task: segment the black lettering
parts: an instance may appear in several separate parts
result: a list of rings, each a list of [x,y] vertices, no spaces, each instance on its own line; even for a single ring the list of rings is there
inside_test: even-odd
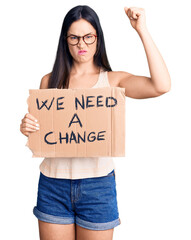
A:
[[[96,138],[95,136],[95,132],[90,132],[87,137],[87,140],[90,142],[94,142]],[[92,138],[93,139],[90,139],[90,135],[93,134],[94,134]]]
[[[117,105],[117,99],[116,99],[113,97],[107,97],[106,100],[106,107],[115,107],[113,106]],[[114,100],[115,101],[114,105],[110,105],[108,104],[108,100],[109,98]]]
[[[73,139],[76,143],[76,137],[73,131],[72,130],[70,137],[70,144],[72,140],[73,142]]]
[[[89,98],[92,98],[96,96],[87,96],[86,107],[86,108],[91,107],[95,106],[93,105],[91,105],[88,103],[93,101],[89,100]]]
[[[44,141],[48,144],[52,145],[53,144],[57,144],[57,142],[50,142],[47,140],[47,136],[53,133],[54,132],[50,132],[46,134],[44,138]]]
[[[77,97],[75,97],[75,105],[76,111],[78,109],[77,104],[78,103],[81,107],[82,108],[84,109],[85,106],[84,101],[84,97],[82,94],[82,102],[81,104]]]
[[[78,117],[78,116],[75,112],[74,116],[73,116],[71,121],[70,122],[68,127],[72,126],[70,125],[74,123],[79,123],[81,128],[82,126],[82,124],[79,118]],[[73,121],[73,119],[76,117],[78,120],[77,121]]]
[[[98,100],[100,99],[98,98],[102,98],[104,96],[100,95],[98,96],[97,97],[97,107],[100,107],[104,105],[102,103],[102,105],[98,103],[103,102]]]
[[[64,109],[64,107],[59,107],[59,105],[63,105],[63,102],[59,103],[59,100],[64,98],[65,97],[60,97],[58,98],[57,99],[57,110]]]
[[[59,132],[59,136],[60,144],[62,144],[62,140],[65,139],[66,139],[66,145],[68,142],[68,133],[66,133],[66,137],[62,137],[61,132]]]
[[[84,130],[84,135],[83,139],[79,133],[78,134],[78,144],[79,142],[79,138],[81,138],[81,140],[85,143],[86,136],[85,138],[86,134],[86,132]]]
[[[104,136],[99,134],[107,131],[100,131],[102,132],[98,132],[97,140],[100,141],[101,140],[105,140],[105,138],[100,138]]]
[[[40,109],[45,106],[47,109],[48,111],[50,109],[53,103],[54,99],[54,96],[49,106],[48,108],[46,104],[48,100],[42,101],[42,105],[40,106],[39,107],[39,102],[38,98],[36,98],[37,108],[38,110],[42,110]]]

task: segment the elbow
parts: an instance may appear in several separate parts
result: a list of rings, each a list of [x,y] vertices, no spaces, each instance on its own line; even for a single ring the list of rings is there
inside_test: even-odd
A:
[[[169,87],[166,87],[162,89],[161,88],[158,92],[162,94],[169,92],[171,90],[171,86],[167,86]]]
[[[163,94],[169,92],[171,89],[171,83],[169,80],[169,83],[164,86],[157,89],[156,89],[158,93]]]

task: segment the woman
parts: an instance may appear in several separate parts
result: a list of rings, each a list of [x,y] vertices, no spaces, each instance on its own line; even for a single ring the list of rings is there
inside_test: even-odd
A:
[[[40,239],[69,240],[89,240],[112,239],[114,227],[120,225],[117,203],[114,165],[111,158],[49,158],[45,158],[40,166],[40,176],[38,188],[38,194],[37,205],[34,209],[34,214],[38,218]],[[129,19],[132,26],[138,33],[143,43],[147,56],[151,77],[137,76],[130,73],[121,71],[115,72],[110,67],[106,52],[103,34],[98,17],[94,10],[87,5],[73,7],[64,18],[56,57],[52,72],[43,77],[40,84],[40,89],[51,88],[89,88],[109,86],[125,88],[125,95],[132,98],[147,98],[159,96],[169,91],[171,82],[169,74],[164,62],[151,37],[147,29],[145,21],[145,9],[133,7],[129,8],[125,7],[125,12]],[[38,120],[28,112],[22,120],[20,127],[20,131],[26,136],[39,129]]]

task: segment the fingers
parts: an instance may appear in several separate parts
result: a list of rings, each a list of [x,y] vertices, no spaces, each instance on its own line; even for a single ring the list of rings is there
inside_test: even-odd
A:
[[[22,124],[24,128],[26,126],[30,126],[30,125],[35,127],[39,127],[39,123],[35,122],[37,121],[31,120],[31,118],[24,117],[22,120]]]
[[[39,129],[35,129],[35,127],[31,125],[25,124],[27,125],[23,125],[21,122],[20,127],[21,134],[22,132],[25,136],[29,136],[29,133],[34,132],[35,132],[40,129],[38,128]]]
[[[34,116],[29,113],[26,113],[23,119],[26,118],[27,118],[33,121],[38,122],[38,121]]]
[[[135,19],[137,19],[136,12],[134,11],[130,8],[128,8],[127,12],[126,12],[128,17],[132,20]]]
[[[33,125],[35,124],[28,123],[26,122],[25,124],[25,122],[21,124],[21,128],[22,128],[27,131],[32,131],[39,130],[39,125],[37,126]]]
[[[129,8],[128,7],[124,7],[125,12],[127,13],[127,12]]]
[[[127,8],[129,7],[124,7],[124,9],[128,17],[132,20],[137,20],[140,15],[139,11],[143,9],[139,9],[135,7]]]
[[[27,113],[21,121],[20,128],[21,134],[22,132],[25,136],[29,136],[29,133],[34,132],[40,129],[38,128],[40,127],[38,123],[37,122],[38,120],[32,115],[28,113]]]
[[[136,16],[137,13],[133,11],[132,13],[133,19],[138,19],[137,14]]]

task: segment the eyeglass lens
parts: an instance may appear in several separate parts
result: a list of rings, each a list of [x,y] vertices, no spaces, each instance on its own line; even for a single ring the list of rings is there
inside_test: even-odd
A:
[[[81,38],[83,38],[85,42],[85,43],[90,44],[92,44],[95,40],[96,37],[94,35],[90,34],[88,35],[87,35]],[[69,44],[75,45],[76,44],[79,42],[80,37],[72,35],[67,38]]]

